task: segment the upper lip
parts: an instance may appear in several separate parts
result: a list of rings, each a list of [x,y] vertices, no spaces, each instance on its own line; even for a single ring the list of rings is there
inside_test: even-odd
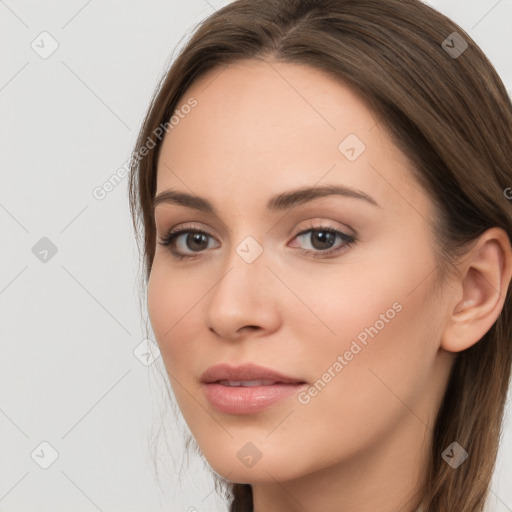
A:
[[[305,383],[300,379],[284,375],[272,369],[252,364],[245,364],[238,366],[231,366],[228,364],[218,364],[207,369],[200,377],[201,382],[206,383],[212,383],[224,380],[233,381],[268,380],[272,380],[278,383],[294,383],[292,384]]]

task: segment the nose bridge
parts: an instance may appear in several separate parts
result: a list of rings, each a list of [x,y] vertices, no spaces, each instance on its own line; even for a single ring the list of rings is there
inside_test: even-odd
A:
[[[220,279],[212,291],[206,315],[207,325],[226,338],[235,336],[237,331],[246,326],[257,326],[268,330],[276,319],[275,297],[270,295],[270,290],[272,275],[267,268],[267,259],[262,245],[253,235],[247,235],[239,242],[233,245],[223,267],[224,271]]]
[[[264,290],[262,284],[269,278],[265,274],[270,274],[266,266],[266,258],[262,255],[264,254],[263,245],[250,235],[243,238],[242,241],[232,246],[229,254],[226,258],[223,276],[219,282],[215,287],[214,294],[218,295],[235,297],[246,302],[250,302]]]

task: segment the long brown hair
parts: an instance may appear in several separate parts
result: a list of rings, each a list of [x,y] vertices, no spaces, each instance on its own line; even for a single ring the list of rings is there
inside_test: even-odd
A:
[[[208,70],[244,59],[273,58],[284,62],[303,64],[331,73],[358,91],[383,125],[387,128],[395,143],[412,161],[416,178],[432,199],[436,208],[437,249],[440,255],[440,275],[443,279],[470,242],[491,227],[502,227],[512,240],[512,207],[503,193],[512,183],[512,104],[505,88],[494,68],[478,46],[464,30],[445,16],[418,0],[238,0],[220,9],[200,23],[158,86],[138,138],[132,161],[130,180],[130,205],[136,234],[143,239],[143,256],[146,285],[154,257],[156,233],[152,205],[156,189],[156,171],[161,139],[141,159],[140,152],[157,127],[168,122],[191,83]],[[512,313],[510,292],[508,292],[500,317],[480,341],[457,355],[443,401],[437,415],[421,508],[430,512],[475,512],[483,510],[496,460],[512,360]],[[230,484],[230,512],[253,511],[252,490],[250,484]],[[455,440],[469,453],[469,458],[454,471],[440,455]]]

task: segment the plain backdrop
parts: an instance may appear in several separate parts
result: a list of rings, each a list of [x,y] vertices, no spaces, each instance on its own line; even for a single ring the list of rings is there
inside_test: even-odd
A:
[[[92,193],[126,162],[157,81],[170,63],[173,51],[199,22],[227,2],[143,0],[0,0],[2,64],[0,70],[1,136],[0,230],[2,239],[0,285],[1,356],[0,367],[0,512],[71,510],[77,512],[223,511],[227,509],[214,491],[213,480],[197,454],[184,459],[184,424],[167,406],[161,381],[162,357],[148,365],[145,337],[146,315],[138,297],[138,258],[128,207],[126,178],[100,201]],[[512,0],[430,0],[430,4],[455,20],[474,38],[495,65],[508,90],[512,90]],[[508,400],[507,421],[492,486],[493,511],[512,511],[512,425]],[[163,422],[166,435],[155,436]]]

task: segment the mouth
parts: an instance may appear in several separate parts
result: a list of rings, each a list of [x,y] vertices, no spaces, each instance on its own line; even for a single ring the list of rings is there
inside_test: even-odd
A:
[[[240,415],[255,414],[288,399],[308,384],[299,378],[284,375],[272,369],[249,364],[233,367],[226,364],[210,367],[201,377],[202,388],[208,401],[214,409],[225,414]]]

